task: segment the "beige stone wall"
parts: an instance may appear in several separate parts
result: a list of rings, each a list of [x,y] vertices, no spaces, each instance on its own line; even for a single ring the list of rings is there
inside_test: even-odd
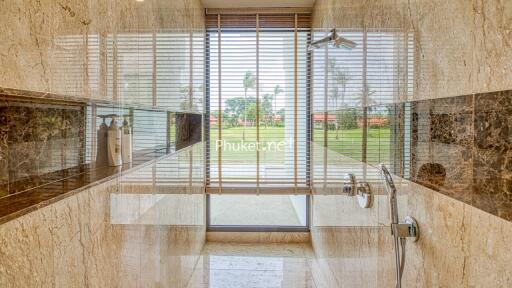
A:
[[[50,0],[36,1],[0,1],[0,68],[0,88],[9,88],[70,96],[88,99],[113,100],[124,101],[116,96],[113,80],[116,76],[112,68],[116,61],[128,61],[108,55],[108,45],[112,45],[114,35],[121,33],[150,33],[160,31],[176,31],[186,33],[204,34],[204,10],[199,0],[159,1],[141,1],[102,0],[84,1],[76,0],[54,1]],[[141,54],[140,58],[130,59],[132,66],[147,65],[147,59]],[[128,99],[129,104],[152,104],[151,99],[139,99],[139,101]],[[117,83],[118,88],[138,83]],[[190,49],[184,47],[183,55],[187,55]],[[141,80],[137,79],[139,85],[149,85]],[[130,93],[138,93],[134,90]]]
[[[374,1],[316,0],[312,25],[319,30],[336,27],[361,29],[368,28],[396,28],[412,30],[415,38],[414,57],[414,92],[411,100],[433,99],[485,92],[512,89],[512,51],[512,2],[496,0],[487,1],[467,0],[442,1],[438,0],[418,0],[408,1],[394,0]],[[404,287],[507,287],[512,285],[509,263],[512,259],[507,246],[512,236],[512,223],[420,185],[396,177],[400,193],[400,218],[410,214],[418,220],[422,236],[417,243],[408,243]],[[317,163],[313,181],[316,185],[315,193],[320,194],[313,197],[313,222],[312,239],[316,254],[317,274],[328,281],[325,287],[344,287],[342,274],[350,278],[352,269],[348,263],[353,259],[356,265],[378,271],[377,278],[370,276],[365,281],[361,280],[359,287],[393,287],[394,264],[392,240],[385,227],[384,234],[372,233],[376,228],[389,225],[387,200],[377,178],[372,185],[378,192],[376,207],[366,210],[354,210],[353,202],[323,186],[322,182],[328,173],[322,171],[321,163]],[[335,170],[340,178],[343,172],[359,171],[359,175],[378,175],[377,168],[361,163],[353,164],[354,160],[338,156],[339,161],[332,160],[328,169],[331,175],[327,182],[331,181]],[[357,261],[340,247],[349,244],[349,251],[371,251],[367,262]],[[327,205],[334,211],[353,211],[343,217],[329,216]],[[373,220],[360,223],[354,220],[366,218]],[[372,251],[368,246],[375,247],[377,242],[379,248]],[[327,223],[316,228],[314,223]],[[325,202],[326,197],[333,198]]]
[[[420,240],[406,244],[406,266],[403,278],[404,287],[508,287],[512,285],[509,266],[512,257],[508,251],[508,244],[512,238],[512,226],[510,222],[410,181],[395,176],[399,197],[398,201],[400,218],[410,215],[417,219],[420,227]],[[316,178],[317,184],[312,201],[312,223],[311,236],[316,258],[312,263],[313,275],[317,284],[322,287],[393,287],[395,271],[393,240],[389,228],[389,213],[388,198],[378,178],[378,170],[374,167],[364,164],[354,165],[352,159],[338,155],[338,165],[329,167],[341,174],[356,171],[357,178],[369,181],[375,196],[373,206],[369,209],[358,208],[354,197],[343,195],[340,190],[325,188],[321,185],[322,179]]]
[[[412,100],[439,98],[494,91],[508,90],[512,88],[512,79],[509,74],[512,69],[512,29],[512,5],[511,1],[493,0],[489,1],[469,0],[444,1],[440,0],[418,0],[408,1],[402,0],[362,1],[340,0],[319,0],[315,2],[313,22],[314,29],[337,28],[397,28],[414,31],[415,43],[415,58],[414,95]]]
[[[205,241],[205,197],[200,188],[185,184],[175,190],[172,186],[157,194],[140,194],[134,190],[121,191],[121,187],[127,187],[126,178],[140,176],[143,171],[137,170],[125,176],[106,182],[6,223],[0,226],[0,287],[185,287],[191,276]],[[139,207],[143,205],[141,198],[145,195],[153,198],[148,209],[149,213],[136,214],[141,210],[133,211],[133,206]],[[115,214],[121,211],[134,215],[129,222],[120,224]],[[147,167],[151,169],[173,161],[172,156]],[[128,194],[135,196],[129,201],[113,201],[118,196]],[[172,216],[164,213],[169,207],[159,207],[164,204],[173,207]],[[148,179],[157,184],[166,179]]]

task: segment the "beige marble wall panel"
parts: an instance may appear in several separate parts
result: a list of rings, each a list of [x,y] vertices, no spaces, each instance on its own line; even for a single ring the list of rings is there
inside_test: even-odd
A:
[[[120,179],[114,179],[89,189],[7,223],[0,225],[0,286],[7,287],[185,287],[192,274],[193,268],[198,258],[205,240],[205,228],[204,219],[195,218],[196,225],[160,225],[158,212],[145,215],[144,224],[116,225],[110,221],[110,196],[118,192]],[[199,215],[204,215],[204,197],[194,200],[202,203],[192,206]],[[174,207],[188,213],[177,214],[189,215],[190,206]],[[181,198],[187,194],[180,194]]]
[[[312,224],[318,226],[336,226],[341,227],[364,226],[377,226],[379,222],[378,219],[378,210],[380,201],[377,199],[381,195],[374,195],[374,203],[371,208],[364,209],[359,206],[356,197],[345,195],[320,195],[316,194],[312,202],[313,210]]]
[[[474,0],[470,1],[462,0],[445,1],[439,0],[420,0],[406,1],[400,0],[376,1],[327,0],[318,0],[314,7],[313,27],[317,29],[337,28],[399,28],[413,30],[415,39],[414,64],[414,96],[410,100],[441,98],[493,91],[509,90],[512,86],[512,81],[509,75],[512,68],[512,36],[512,5],[510,1],[496,0],[488,1]]]
[[[42,209],[23,216],[0,226],[0,287],[55,287],[54,270],[54,249],[52,236],[52,227],[48,224],[51,223],[54,216],[53,209],[49,206]]]
[[[314,28],[322,28],[326,29],[331,28],[384,28],[405,28],[410,26],[408,6],[408,1],[402,0],[386,0],[378,1],[366,0],[362,1],[352,0],[317,0],[315,4],[313,12],[312,24]]]
[[[446,1],[438,0],[431,1],[418,0],[411,2],[409,7],[415,34],[415,90],[413,100],[439,98],[470,94],[472,93],[473,69],[473,10],[469,1],[463,0]]]
[[[112,91],[107,92],[105,82],[108,77],[112,78],[112,68],[107,65],[107,46],[105,42],[107,35],[114,33],[166,30],[181,31],[204,31],[204,13],[200,0],[186,1],[122,1],[118,0],[104,1],[95,0],[91,1],[68,0],[62,1],[43,1],[1,1],[0,6],[0,35],[3,40],[0,44],[0,67],[5,68],[0,71],[0,87],[11,88],[50,93],[87,99],[113,100]],[[132,65],[138,66],[136,60]]]
[[[474,38],[475,42],[474,49],[474,71],[473,92],[478,93],[491,91],[512,90],[512,78],[510,74],[512,70],[512,2],[504,0],[473,0],[474,22]]]
[[[405,0],[386,0],[378,1],[366,0],[364,3],[365,7],[364,11],[364,26],[367,28],[383,28],[384,31],[388,28],[398,28],[406,30],[412,28],[409,17],[410,17],[408,6],[409,1]]]
[[[0,67],[2,67],[0,72],[1,86],[12,87],[26,87],[33,90],[42,91],[50,91],[49,75],[52,73],[49,70],[49,53],[48,49],[51,45],[52,37],[52,29],[51,25],[44,25],[54,16],[47,6],[53,1],[42,1],[36,4],[22,1],[2,1],[0,4],[1,18],[0,33],[3,39],[0,43]]]
[[[313,28],[333,28],[337,27],[352,28],[360,28],[364,27],[365,1],[349,0],[345,1],[327,0],[317,0],[315,4],[313,12]]]
[[[431,99],[510,89],[511,51],[512,3],[508,1],[468,1],[415,0],[404,3],[396,0],[393,5],[405,7],[406,12],[400,21],[410,23],[401,27],[413,29],[415,34],[414,95],[410,100]],[[510,259],[506,244],[510,241],[512,224],[504,220],[420,185],[395,176],[395,183],[399,191],[400,219],[409,214],[419,221],[421,235],[418,242],[407,244],[406,266],[403,284],[408,287],[507,287],[511,285],[512,273],[509,268]],[[386,19],[387,12],[378,12],[376,8],[393,2],[379,1],[355,4],[351,1],[335,0],[317,0],[315,6],[313,23],[315,28],[337,27],[354,27],[354,25],[384,27],[393,21]],[[385,233],[386,227],[379,238],[378,279],[384,283],[382,287],[393,287],[394,265],[391,235]],[[318,231],[312,230],[313,247],[336,247],[336,237],[334,231],[324,232],[321,238]],[[377,218],[380,225],[389,225],[388,205],[386,198],[377,198],[380,207]],[[317,194],[329,190],[322,187],[323,181],[329,178],[316,161],[315,176],[321,176],[313,180]],[[330,255],[321,249],[315,249],[324,267],[336,267]],[[347,161],[357,172],[362,166],[368,175],[375,175],[376,169]],[[452,168],[449,172],[455,180],[459,172]],[[325,281],[333,287],[343,285],[335,281]],[[376,182],[376,190],[382,190]],[[337,162],[330,157],[331,164]],[[443,155],[440,150],[434,154]],[[353,6],[354,10],[344,9]]]
[[[315,254],[315,258],[312,262],[312,270],[315,283],[322,283],[322,287],[387,287],[385,286],[380,286],[380,280],[378,276],[379,253],[378,249],[379,245],[379,230],[383,228],[358,227],[312,227],[312,241]]]
[[[506,245],[512,237],[512,224],[507,221],[435,191],[399,177],[393,177],[398,191],[399,219],[409,215],[417,219],[420,227],[420,238],[416,243],[408,242],[406,249],[406,265],[402,283],[407,287],[509,287],[512,274],[508,266],[511,260]],[[312,221],[312,244],[315,249],[316,257],[312,262],[312,270],[316,283],[322,283],[323,287],[344,287],[345,283],[361,285],[371,285],[371,281],[378,281],[380,287],[393,287],[395,268],[393,240],[389,230],[389,219],[388,200],[381,184],[373,181],[372,188],[380,197],[376,198],[379,207],[377,216],[378,222],[377,227],[342,227],[352,217],[361,217],[360,213],[348,213],[341,215],[330,213],[321,213],[317,211],[327,209],[313,204],[313,219],[320,217],[320,221]],[[365,266],[375,270],[376,277],[366,283],[346,271],[351,271],[347,261],[363,261]],[[366,165],[367,174],[378,173],[376,168]],[[358,257],[350,257],[346,251],[357,251]],[[327,197],[322,194],[314,194],[313,203],[320,197]],[[371,229],[380,231],[375,235],[367,235]],[[328,203],[334,207],[338,201],[331,199]],[[348,197],[343,195],[326,195],[330,197]],[[348,246],[352,247],[345,251],[341,247]],[[346,278],[337,278],[344,273]],[[369,249],[367,245],[375,248]]]
[[[404,273],[403,280],[407,287],[462,287],[463,272],[465,259],[464,248],[464,233],[465,221],[464,214],[465,204],[414,183],[409,183],[408,187],[401,186],[409,192],[406,213],[416,218],[419,222],[421,237],[416,243],[407,243],[407,265]],[[406,207],[399,207],[403,210]]]
[[[510,263],[512,263],[512,255],[509,251],[509,246],[512,240],[512,226],[510,222],[478,209],[468,208],[464,211],[466,220],[470,224],[466,226],[466,245],[465,249],[467,260],[464,272],[464,287],[512,287],[512,273],[510,267]]]
[[[85,286],[85,277],[86,273],[85,266],[83,241],[86,239],[82,239],[80,223],[77,197],[73,196],[57,203],[53,206],[54,220],[50,223],[53,232],[52,235],[54,251],[54,259],[55,283],[56,287],[81,287]]]

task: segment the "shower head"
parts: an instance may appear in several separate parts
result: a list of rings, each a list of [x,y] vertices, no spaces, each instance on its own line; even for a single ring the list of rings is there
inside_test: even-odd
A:
[[[382,180],[384,181],[387,193],[391,195],[389,196],[395,197],[396,195],[396,188],[393,181],[392,177],[386,166],[384,164],[380,164],[379,167],[380,172]]]
[[[329,34],[325,37],[319,40],[313,42],[308,46],[309,51],[322,47],[326,45],[332,45],[332,47],[337,48],[344,48],[349,50],[354,49],[357,45],[356,43],[352,41],[340,36],[336,31],[336,29],[332,29]]]

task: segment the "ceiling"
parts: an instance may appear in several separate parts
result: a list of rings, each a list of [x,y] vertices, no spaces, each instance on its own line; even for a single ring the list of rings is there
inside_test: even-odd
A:
[[[206,8],[273,8],[296,7],[312,7],[315,1],[316,0],[202,0],[203,6]]]

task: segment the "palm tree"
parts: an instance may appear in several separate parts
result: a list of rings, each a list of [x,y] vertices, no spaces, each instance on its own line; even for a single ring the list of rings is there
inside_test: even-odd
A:
[[[274,120],[276,113],[277,115],[277,98],[278,94],[279,94],[285,90],[281,89],[280,85],[276,85],[274,88],[272,99],[274,108],[273,113],[273,117],[272,121],[275,127],[275,118]]]
[[[330,58],[328,66],[329,66],[329,70],[330,78],[334,80],[334,84],[331,89],[332,89],[332,94],[331,92],[330,98],[332,98],[332,103],[335,110],[339,108],[338,105],[338,99],[340,98],[339,91],[340,85],[342,89],[341,92],[341,103],[343,107],[345,100],[346,89],[347,85],[350,80],[349,72],[338,66],[334,58]]]
[[[377,105],[377,101],[371,97],[378,91],[374,90],[371,90],[370,86],[368,84],[364,84],[362,88],[357,95],[357,106],[359,106],[363,108],[367,107],[369,112],[371,112],[373,108],[372,106],[373,106]]]
[[[345,104],[345,100],[346,88],[347,84],[350,80],[349,73],[338,66],[334,58],[330,58],[328,65],[328,73],[333,76],[329,76],[334,80],[334,85],[332,85],[330,97],[332,100],[333,107],[335,111],[339,108],[338,105],[338,100],[340,97],[339,93],[340,91],[340,85],[341,87],[341,103],[343,107]],[[342,121],[342,115],[338,112],[336,112],[336,124],[335,122],[336,130],[336,140],[339,136],[340,121]]]
[[[247,92],[249,88],[254,90],[255,80],[252,71],[247,71],[245,74],[243,81],[244,95],[244,116],[243,131],[242,140],[245,140],[245,133],[247,117]]]

